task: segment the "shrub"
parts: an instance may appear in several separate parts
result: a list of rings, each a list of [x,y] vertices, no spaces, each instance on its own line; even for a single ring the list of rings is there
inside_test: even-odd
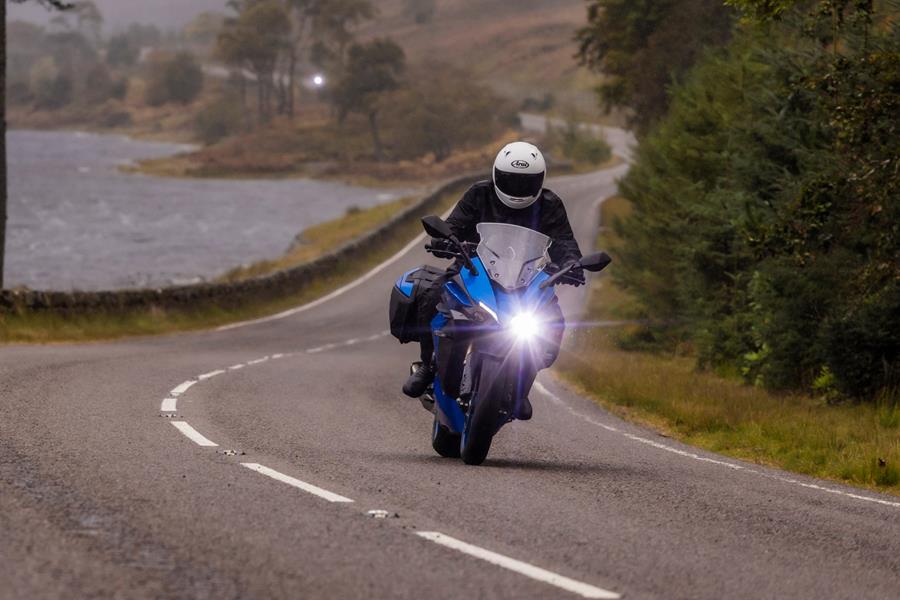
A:
[[[152,106],[160,106],[167,103],[174,102],[182,104],[188,104],[198,97],[203,87],[203,74],[202,69],[190,52],[180,52],[171,57],[154,60],[150,66],[145,94],[145,101]]]
[[[574,161],[594,165],[599,165],[610,159],[612,155],[611,147],[601,135],[597,135],[588,127],[579,124],[573,119],[567,123],[561,134],[561,143],[564,156]]]
[[[195,120],[195,130],[198,137],[204,144],[211,145],[239,131],[242,123],[243,111],[239,101],[231,96],[223,96],[199,112]]]
[[[140,54],[140,46],[132,40],[128,34],[124,33],[111,37],[107,47],[107,53],[106,60],[109,65],[114,66],[130,66],[135,64]]]
[[[71,79],[59,70],[55,61],[52,57],[44,57],[33,66],[30,73],[30,86],[36,107],[46,109],[56,109],[67,105],[72,101],[73,93],[73,83]]]
[[[409,85],[388,98],[385,117],[391,148],[397,158],[415,158],[431,153],[438,162],[447,158],[454,150],[470,146],[480,146],[496,138],[512,121],[516,114],[507,109],[508,103],[503,102],[487,87],[471,80],[468,75],[455,67],[437,63],[424,66],[409,76]]]

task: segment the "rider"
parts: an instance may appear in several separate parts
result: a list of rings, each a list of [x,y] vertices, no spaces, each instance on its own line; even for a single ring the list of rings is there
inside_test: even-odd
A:
[[[564,268],[579,260],[582,255],[573,234],[562,200],[553,192],[543,187],[546,174],[545,158],[537,147],[524,141],[507,144],[498,154],[494,163],[492,181],[484,180],[471,186],[446,221],[459,241],[474,243],[479,242],[476,227],[479,223],[505,223],[531,228],[551,238],[550,257],[557,268]],[[421,363],[402,387],[406,395],[416,398],[423,395],[434,378],[433,356],[434,346],[429,325],[436,313],[444,280],[439,278],[423,293],[419,302],[418,326],[420,333]],[[584,283],[583,270],[576,268],[569,273],[571,281],[577,285]],[[445,240],[433,239],[432,247],[452,250]]]

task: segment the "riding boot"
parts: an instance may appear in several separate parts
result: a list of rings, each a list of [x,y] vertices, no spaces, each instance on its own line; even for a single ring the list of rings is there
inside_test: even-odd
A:
[[[403,386],[402,390],[404,394],[410,397],[415,398],[422,396],[433,382],[435,375],[432,363],[418,363],[414,371],[409,377]]]

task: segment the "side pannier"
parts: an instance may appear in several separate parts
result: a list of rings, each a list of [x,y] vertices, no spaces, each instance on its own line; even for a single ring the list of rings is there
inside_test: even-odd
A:
[[[445,274],[444,270],[432,266],[424,265],[406,273],[398,279],[392,289],[389,309],[390,331],[402,344],[419,340],[418,325],[418,300],[421,296],[422,291],[430,287],[437,279]]]

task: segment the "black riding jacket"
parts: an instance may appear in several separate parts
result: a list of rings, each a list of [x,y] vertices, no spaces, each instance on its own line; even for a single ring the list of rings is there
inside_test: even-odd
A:
[[[521,209],[511,208],[502,203],[497,195],[492,181],[488,180],[473,184],[456,206],[447,220],[454,234],[462,241],[476,243],[480,240],[475,227],[480,223],[504,223],[526,227],[548,236],[553,240],[549,252],[551,260],[558,265],[562,265],[571,260],[578,260],[583,256],[575,238],[562,200],[554,193],[547,189],[543,189],[539,198],[531,206]]]

